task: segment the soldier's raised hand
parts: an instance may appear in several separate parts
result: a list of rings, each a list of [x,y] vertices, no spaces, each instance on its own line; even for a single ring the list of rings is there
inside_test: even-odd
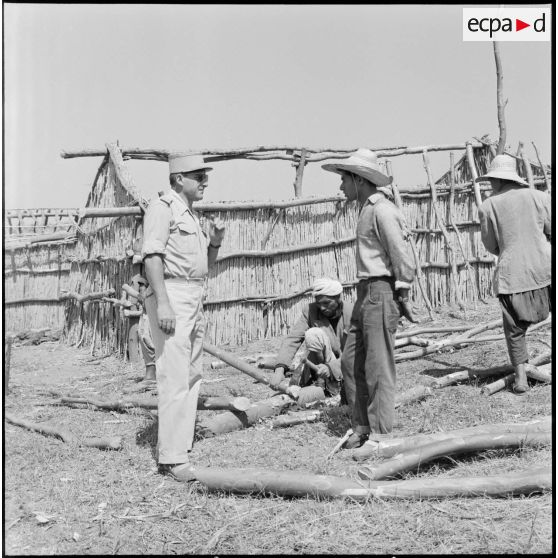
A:
[[[210,240],[210,244],[216,247],[220,246],[223,240],[225,233],[225,223],[221,219],[218,218],[214,219],[209,219],[208,224],[208,235]]]

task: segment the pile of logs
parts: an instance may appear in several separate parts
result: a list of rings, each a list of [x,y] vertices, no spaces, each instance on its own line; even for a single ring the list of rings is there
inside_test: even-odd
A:
[[[473,343],[500,341],[505,339],[503,333],[489,336],[480,334],[492,330],[503,327],[502,319],[498,319],[472,328],[468,326],[437,327],[414,329],[396,333],[396,349],[410,345],[418,345],[423,348],[412,351],[398,351],[395,358],[396,362],[401,362],[424,357],[431,354],[440,352],[451,347],[455,349],[461,348]],[[547,319],[529,328],[527,335],[552,324],[551,315]],[[435,339],[423,336],[451,332],[460,332],[456,336],[440,339]]]
[[[435,498],[453,496],[507,496],[545,491],[552,487],[551,471],[545,468],[500,476],[432,479],[393,480],[404,473],[414,471],[436,459],[494,449],[512,449],[550,444],[552,439],[552,416],[528,423],[483,425],[459,430],[401,438],[370,437],[375,444],[373,457],[387,460],[358,470],[360,481],[325,475],[313,475],[296,471],[265,471],[249,469],[226,470],[211,468],[196,468],[196,478],[210,490],[239,493],[270,494],[281,496],[310,496],[320,498],[348,498],[364,500],[374,497],[389,498]],[[276,417],[271,424],[272,429],[316,421],[323,417],[327,407],[339,403],[339,397],[326,399],[322,390],[313,386],[301,388],[284,384],[274,385],[267,374],[254,366],[261,356],[240,358],[209,344],[204,344],[205,351],[246,374],[273,390],[275,394],[261,401],[253,402],[244,397],[219,397],[199,396],[197,410],[222,410],[219,414],[199,418],[196,425],[196,438],[204,438],[250,427],[263,419]],[[459,348],[472,343],[501,340],[503,336],[479,337],[483,332],[503,326],[501,319],[471,328],[457,327],[416,329],[398,334],[397,349],[411,345],[420,346],[418,350],[397,353],[397,361],[423,357],[450,347]],[[501,366],[481,371],[463,370],[432,380],[430,385],[419,385],[396,396],[396,407],[432,396],[436,390],[465,381],[498,376],[503,377],[483,387],[482,392],[490,395],[509,385],[513,378],[510,366]],[[102,410],[127,412],[133,409],[145,409],[153,412],[157,407],[156,397],[108,400],[49,392],[59,398],[54,404],[72,406],[85,405]],[[31,422],[5,413],[8,422],[48,436],[55,436],[68,443],[104,449],[118,449],[122,446],[120,437],[81,439],[59,428]],[[549,368],[531,366],[527,371],[531,379],[550,383],[552,379]],[[425,335],[458,332],[458,336],[442,339],[434,339]],[[550,353],[532,360],[532,365],[542,365],[550,360]],[[529,329],[533,331],[551,323],[549,319]]]
[[[552,441],[552,416],[541,420],[522,424],[498,424],[440,433],[388,440],[378,443],[378,455],[392,457],[374,467],[364,467],[358,470],[360,481],[329,475],[315,475],[299,471],[279,471],[275,470],[199,468],[195,470],[196,479],[209,490],[242,494],[309,497],[320,498],[350,498],[356,500],[366,500],[371,498],[394,499],[419,499],[449,497],[506,497],[544,492],[552,488],[552,470],[548,467],[495,476],[444,478],[418,478],[407,480],[389,480],[405,472],[416,470],[422,465],[438,458],[501,448],[509,449],[528,446],[549,445]]]

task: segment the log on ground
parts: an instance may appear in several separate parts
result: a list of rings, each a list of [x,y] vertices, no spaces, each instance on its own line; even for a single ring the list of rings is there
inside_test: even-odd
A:
[[[80,446],[93,447],[100,449],[108,449],[117,450],[121,449],[122,444],[122,440],[120,436],[115,436],[107,438],[93,437],[85,438],[81,439],[66,431],[58,427],[51,426],[32,422],[13,415],[10,413],[5,413],[5,419],[10,423],[24,428],[28,430],[37,432],[46,436],[52,436],[60,439],[66,443]]]
[[[204,351],[216,357],[260,382],[286,394],[290,393],[289,387],[284,388],[281,386],[272,386],[270,380],[266,375],[256,368],[240,358],[209,343],[204,343],[203,348]]]
[[[373,498],[392,499],[415,499],[457,497],[505,497],[535,494],[552,489],[552,472],[550,467],[540,468],[514,473],[483,477],[441,478],[417,479],[401,481],[388,481],[358,482],[348,478],[329,475],[314,475],[306,472],[250,469],[201,468],[196,468],[195,477],[208,491],[260,496],[267,495],[293,497],[311,497],[319,499],[346,498],[364,502]]]
[[[323,410],[314,410],[310,411],[301,411],[280,416],[271,423],[272,428],[279,428],[288,427],[301,424],[315,422],[319,420],[323,415]]]
[[[99,409],[121,411],[125,411],[139,408],[153,410],[158,408],[158,402],[156,398],[142,399],[123,399],[115,401],[106,401],[88,398],[78,397],[62,397],[59,402],[60,404],[72,406],[81,404],[94,406]],[[244,411],[251,407],[251,401],[245,397],[236,397],[232,398],[222,397],[199,396],[197,406],[197,410],[223,410]]]
[[[430,387],[422,385],[418,385],[410,389],[397,395],[395,401],[395,408],[409,404],[409,403],[426,399],[428,397],[433,395],[433,391]]]
[[[453,438],[431,443],[397,454],[391,459],[372,467],[364,467],[358,470],[359,478],[371,480],[381,480],[391,478],[408,471],[414,470],[427,463],[440,458],[461,454],[478,452],[490,449],[509,449],[530,446],[536,446],[550,444],[552,439],[552,432],[537,432],[516,433],[480,434]]]
[[[281,394],[259,402],[254,403],[250,408],[243,412],[228,411],[206,419],[199,420],[196,425],[196,438],[202,438],[211,437],[228,432],[240,430],[250,427],[261,419],[273,416],[281,413],[283,409],[296,403],[291,397]]]
[[[430,385],[433,389],[438,389],[457,384],[464,381],[471,380],[475,380],[487,378],[493,376],[497,376],[511,372],[513,372],[513,367],[510,365],[503,365],[483,370],[463,370],[455,372],[439,378],[433,379]],[[551,353],[546,353],[531,360],[531,364],[537,366],[541,364],[549,362],[551,358]],[[539,370],[544,374],[548,370],[545,368]]]
[[[507,388],[512,388],[515,380],[515,374],[511,373],[502,378],[484,386],[481,389],[481,393],[488,396],[492,395]],[[549,384],[552,383],[552,376],[544,370],[534,367],[526,367],[526,374],[529,379]]]
[[[518,472],[484,477],[426,478],[398,481],[390,481],[376,485],[379,481],[372,481],[369,488],[360,488],[356,490],[348,489],[343,492],[342,496],[362,500],[373,498],[390,499],[419,499],[465,497],[499,497],[506,498],[523,495],[528,496],[545,492],[551,490],[553,485],[552,471],[550,467],[544,467]]]
[[[542,419],[533,421],[526,423],[499,423],[475,426],[462,429],[426,434],[420,434],[408,437],[385,439],[377,439],[379,442],[376,455],[379,457],[388,458],[405,451],[427,444],[456,437],[468,436],[478,434],[520,433],[537,432],[551,432],[552,426],[552,417],[548,416]]]

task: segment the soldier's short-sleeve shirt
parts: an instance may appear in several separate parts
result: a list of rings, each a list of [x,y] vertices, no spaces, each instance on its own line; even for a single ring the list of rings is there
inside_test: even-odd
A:
[[[203,279],[208,275],[208,259],[207,255],[209,240],[202,228],[198,217],[187,205],[177,193],[172,191],[152,201],[147,208],[143,221],[143,241],[141,254],[143,258],[151,254],[159,254],[163,257],[164,273],[164,278]]]

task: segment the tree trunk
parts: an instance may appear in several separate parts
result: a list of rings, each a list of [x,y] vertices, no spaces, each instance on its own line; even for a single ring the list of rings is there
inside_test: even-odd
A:
[[[272,428],[279,428],[288,427],[300,424],[315,422],[321,418],[323,414],[323,410],[314,410],[312,411],[301,411],[281,416],[276,419],[272,422]]]
[[[461,437],[475,435],[494,435],[500,433],[504,434],[509,433],[519,433],[521,434],[543,432],[550,432],[552,428],[552,417],[549,416],[542,419],[526,423],[505,423],[482,425],[455,430],[426,434],[418,434],[414,436],[388,439],[376,439],[380,442],[377,451],[377,457],[390,458],[397,454],[428,444],[457,437]],[[370,439],[374,440],[373,435]]]
[[[66,431],[60,428],[32,422],[15,416],[10,413],[5,413],[5,419],[10,423],[27,429],[33,431],[38,432],[46,436],[51,436],[59,438],[66,443],[89,447],[93,447],[101,449],[110,449],[117,450],[121,449],[122,441],[121,437],[117,436],[106,438],[95,437],[80,439]]]
[[[282,394],[253,404],[250,408],[243,412],[235,412],[231,411],[222,413],[208,419],[201,419],[196,425],[196,438],[203,438],[212,437],[224,433],[244,429],[249,427],[256,423],[259,419],[270,417],[281,413],[284,408],[296,403],[291,397]]]
[[[496,70],[497,82],[497,112],[499,128],[499,139],[497,149],[497,154],[503,154],[505,150],[506,136],[507,132],[506,128],[505,113],[504,109],[505,109],[506,102],[504,102],[503,85],[503,74],[500,57],[499,44],[497,41],[493,41],[493,46]]]
[[[218,348],[211,344],[204,342],[203,346],[203,350],[212,355],[222,360],[228,364],[250,376],[259,382],[269,386],[276,390],[289,395],[289,387],[271,386],[271,382],[267,376],[240,358],[232,354]]]
[[[513,385],[515,378],[515,373],[513,372],[492,383],[485,385],[481,390],[481,394],[489,396],[504,389],[509,388]],[[526,367],[526,374],[528,378],[546,383],[552,383],[552,378],[551,374],[536,368]],[[513,370],[513,366],[509,368]]]
[[[496,476],[477,477],[441,478],[426,478],[388,482],[376,481],[370,483],[370,488],[348,489],[343,491],[342,496],[349,497],[359,500],[368,500],[372,498],[391,499],[416,499],[420,500],[432,498],[467,497],[509,497],[521,495],[529,496],[533,494],[551,490],[553,485],[552,472],[550,467],[542,467],[536,469],[513,473],[504,474]]]
[[[463,381],[480,379],[503,374],[513,371],[513,367],[510,365],[503,365],[483,370],[466,370],[460,371],[432,380],[431,387],[437,389],[457,384]],[[551,357],[551,352],[532,359],[531,364],[536,366],[548,362]],[[539,372],[546,378],[549,372],[545,369],[539,369]]]
[[[391,459],[373,467],[364,467],[358,470],[359,478],[371,480],[380,480],[394,477],[402,473],[416,469],[424,464],[440,458],[466,453],[478,452],[490,449],[503,449],[550,444],[552,440],[552,432],[535,432],[521,433],[516,432],[512,433],[481,434],[459,437],[434,442],[397,454]]]
[[[158,409],[158,403],[156,398],[142,400],[138,399],[111,401],[107,401],[78,397],[61,397],[60,404],[71,405],[82,404],[91,405],[101,409],[122,411],[136,408],[151,409]],[[244,411],[251,407],[251,401],[245,397],[235,397],[235,398],[199,396],[197,406],[197,410],[223,410]]]
[[[365,483],[355,481],[347,478],[328,475],[315,475],[299,471],[288,471],[243,469],[196,468],[196,478],[209,491],[239,494],[268,495],[287,497],[311,497],[319,499],[340,498],[348,498],[360,501],[368,501],[375,497],[385,499],[416,499],[454,497],[506,497],[543,492],[552,488],[552,472],[549,466],[521,472],[496,476],[480,477],[418,479],[399,481],[377,481]]]
[[[397,394],[395,402],[395,408],[405,405],[409,403],[422,400],[428,397],[433,395],[432,389],[430,387],[422,385],[418,385],[404,392]]]

